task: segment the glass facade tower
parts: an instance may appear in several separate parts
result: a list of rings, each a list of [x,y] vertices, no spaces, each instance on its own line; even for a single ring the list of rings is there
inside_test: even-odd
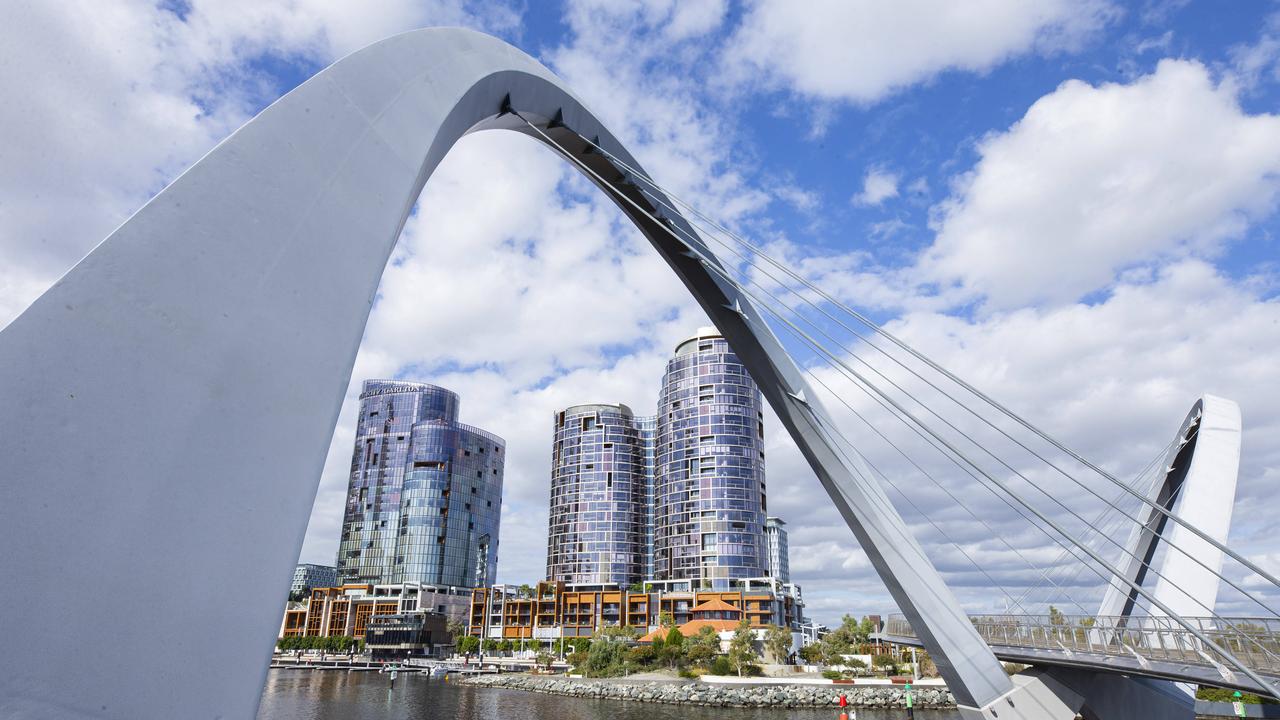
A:
[[[646,577],[650,521],[650,481],[652,464],[653,418],[637,418],[626,405],[590,404],[570,407],[555,415],[547,560],[547,579],[569,583],[613,583],[626,587]]]
[[[653,579],[658,580],[690,580],[695,587],[727,588],[730,579],[763,577],[769,573],[769,561],[764,532],[767,507],[765,495],[762,398],[756,384],[715,328],[703,328],[693,337],[678,345],[664,377],[658,405],[653,498]]]
[[[765,531],[769,561],[769,575],[785,583],[790,583],[789,568],[789,556],[787,532],[784,521],[776,517],[767,517],[765,525]]]
[[[495,582],[505,443],[494,435],[457,422],[459,397],[447,389],[420,383],[372,380],[364,382],[337,565],[339,581],[377,584],[411,582],[469,587]]]

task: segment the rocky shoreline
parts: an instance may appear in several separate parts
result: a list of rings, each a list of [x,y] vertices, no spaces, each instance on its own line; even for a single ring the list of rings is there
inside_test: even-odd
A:
[[[838,705],[838,696],[844,693],[850,706],[861,708],[893,708],[906,706],[902,686],[813,685],[722,685],[699,682],[640,682],[604,679],[576,679],[515,674],[473,676],[460,680],[460,684],[483,687],[494,687],[576,697],[726,707],[824,707]],[[954,708],[955,702],[948,690],[929,687],[913,688],[915,708]]]

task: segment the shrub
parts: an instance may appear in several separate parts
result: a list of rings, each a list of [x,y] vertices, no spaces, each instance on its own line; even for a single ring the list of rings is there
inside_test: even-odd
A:
[[[753,664],[743,664],[740,669],[741,675],[747,677],[759,677],[763,675],[763,670],[759,665]]]
[[[721,676],[726,676],[732,674],[732,668],[727,656],[720,655],[713,660],[710,667],[711,674]]]
[[[1196,693],[1196,699],[1217,702],[1233,702],[1235,699],[1231,690],[1220,688],[1200,687]],[[1241,701],[1246,704],[1277,704],[1276,700],[1259,696],[1251,693],[1242,693]]]
[[[659,660],[660,652],[651,646],[641,645],[631,648],[628,652],[628,659],[634,664],[644,667],[649,667],[655,664]]]
[[[695,679],[699,676],[695,672],[688,668],[681,667],[678,672],[679,677],[689,679]]]
[[[838,671],[832,670],[826,670],[822,672],[822,677],[831,680],[837,680],[842,678],[842,673]]]
[[[610,677],[620,675],[625,667],[625,656],[627,649],[624,643],[620,641],[603,638],[592,642],[588,651],[586,661],[581,669],[587,677]]]

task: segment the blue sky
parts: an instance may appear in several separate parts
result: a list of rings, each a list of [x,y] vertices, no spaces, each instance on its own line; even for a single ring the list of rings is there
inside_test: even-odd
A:
[[[387,35],[429,25],[467,25],[498,35],[538,58],[565,79],[664,185],[798,267],[802,272],[1120,476],[1132,476],[1164,445],[1198,394],[1211,391],[1240,402],[1246,429],[1233,541],[1273,571],[1280,571],[1273,519],[1252,509],[1280,483],[1280,385],[1273,370],[1280,343],[1275,209],[1280,180],[1280,5],[1268,2],[813,2],[805,13],[788,12],[788,2],[613,0],[517,4],[392,0],[355,4],[326,0],[145,3],[116,1],[7,6],[0,10],[0,129],[0,326],[7,322],[152,194],[261,108],[337,58]],[[529,582],[542,574],[552,413],[565,405],[603,400],[651,410],[666,356],[706,319],[616,209],[549,152],[521,137],[483,132],[462,141],[431,180],[383,281],[322,479],[301,559],[330,563],[336,550],[357,388],[364,378],[392,376],[445,384],[463,395],[463,420],[503,435],[510,449],[499,571],[504,581]],[[769,507],[791,523],[794,571],[818,620],[891,609],[889,598],[796,450],[769,417]],[[1002,567],[995,579],[1017,595],[1037,574],[1010,561],[1008,547],[918,482],[850,417],[837,413],[855,442],[907,488],[930,522],[904,504],[903,513],[968,607],[1002,607],[1001,594],[962,555]],[[1048,567],[1056,554],[1044,539],[934,459],[925,463],[987,513],[999,536]],[[834,385],[839,379],[798,347],[797,356]],[[1082,579],[1078,595],[1097,595],[1097,583]],[[1035,590],[1040,604],[1063,600]],[[1056,490],[1087,507],[1070,487]]]

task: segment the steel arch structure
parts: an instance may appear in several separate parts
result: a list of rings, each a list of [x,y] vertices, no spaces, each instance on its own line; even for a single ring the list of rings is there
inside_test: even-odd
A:
[[[261,112],[160,192],[0,333],[0,459],[6,496],[0,504],[0,571],[13,586],[55,589],[71,581],[96,593],[91,613],[76,592],[47,592],[38,603],[4,603],[0,615],[11,651],[0,656],[0,714],[9,717],[253,717],[267,670],[269,653],[329,443],[383,269],[417,197],[436,166],[460,136],[482,129],[512,129],[555,144],[590,167],[589,176],[636,224],[725,335],[798,445],[969,715],[1002,718],[1064,716],[1051,698],[1013,704],[1014,687],[868,469],[837,450],[833,426],[796,366],[748,299],[709,267],[715,256],[700,241],[678,242],[663,224],[698,237],[682,216],[655,219],[656,209],[605,156],[588,152],[588,137],[634,168],[640,166],[599,121],[542,64],[497,39],[463,29],[427,29],[389,38],[336,62]],[[525,117],[547,133],[530,133]]]

